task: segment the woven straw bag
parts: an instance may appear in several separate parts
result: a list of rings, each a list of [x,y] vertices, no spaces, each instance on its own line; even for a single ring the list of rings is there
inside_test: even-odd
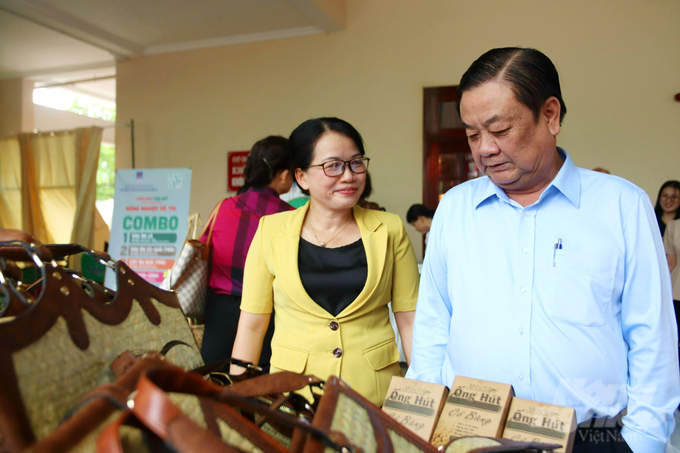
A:
[[[98,386],[82,398],[70,412],[73,414],[68,417],[51,433],[26,449],[25,453],[93,453],[97,451],[97,441],[102,431],[122,414],[127,408],[126,403],[130,395],[135,389],[140,376],[150,369],[172,366],[159,354],[148,354],[138,359],[133,357],[130,353],[126,353],[114,362],[112,368],[118,368],[116,374],[117,378],[115,382]]]
[[[171,290],[177,293],[180,305],[186,317],[200,319],[204,319],[206,293],[208,286],[210,273],[209,266],[211,249],[210,245],[215,219],[224,200],[222,200],[212,212],[199,238],[203,237],[207,228],[209,228],[206,244],[198,240],[189,238],[191,231],[190,226],[185,242],[173,267],[160,285],[161,289]],[[194,222],[194,233],[196,224]]]
[[[32,254],[42,277],[41,291],[29,308],[15,317],[7,317],[0,324],[0,445],[0,451],[21,451],[29,444],[53,431],[64,416],[83,395],[97,386],[116,379],[110,364],[127,349],[138,355],[151,351],[167,351],[166,358],[187,370],[202,365],[202,359],[186,319],[181,311],[175,294],[158,288],[142,279],[123,262],[116,262],[114,267],[119,289],[107,299],[104,293],[94,293],[78,278],[55,262],[49,250],[45,251],[23,244]],[[10,280],[0,278],[0,285],[14,290]]]

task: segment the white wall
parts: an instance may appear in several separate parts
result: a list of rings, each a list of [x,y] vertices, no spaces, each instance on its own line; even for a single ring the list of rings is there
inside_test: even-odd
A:
[[[640,185],[655,198],[659,185],[666,179],[680,179],[680,103],[674,102],[673,95],[680,91],[680,3],[676,0],[542,0],[476,0],[472,2],[457,0],[347,0],[345,30],[327,35],[314,35],[144,57],[117,64],[117,117],[135,119],[137,167],[193,167],[191,210],[207,215],[214,204],[225,195],[226,151],[248,149],[257,140],[269,134],[288,135],[295,126],[309,118],[327,115],[348,119],[364,136],[374,187],[373,200],[403,217],[409,205],[422,200],[422,88],[455,84],[473,60],[490,48],[506,46],[536,47],[551,57],[559,70],[568,111],[558,143],[568,149],[579,166],[601,166]],[[120,134],[117,142],[118,164],[128,167],[130,139]],[[407,225],[415,250],[420,254],[421,238]]]
[[[0,80],[0,139],[15,135],[19,133],[33,131],[34,115],[32,98],[33,86],[33,81],[28,79],[17,78],[11,79]]]

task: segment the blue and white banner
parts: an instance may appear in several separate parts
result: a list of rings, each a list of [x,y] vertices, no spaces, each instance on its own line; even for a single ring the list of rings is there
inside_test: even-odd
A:
[[[162,282],[164,273],[172,267],[186,237],[190,198],[191,178],[191,169],[121,169],[116,172],[113,217],[108,252],[114,260],[122,260],[146,280],[156,285]],[[118,289],[114,273],[111,269],[107,269],[105,284],[112,289]]]

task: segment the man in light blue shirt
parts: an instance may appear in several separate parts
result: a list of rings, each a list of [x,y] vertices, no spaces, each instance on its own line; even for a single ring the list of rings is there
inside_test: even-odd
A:
[[[533,49],[494,49],[481,56],[461,78],[458,95],[460,113],[477,167],[484,176],[447,191],[436,211],[424,263],[415,320],[412,361],[406,377],[450,386],[457,375],[512,384],[518,397],[575,408],[579,423],[604,417],[614,417],[627,407],[624,426],[617,436],[592,438],[593,431],[578,430],[574,451],[632,451],[636,453],[662,453],[674,427],[673,412],[680,404],[680,377],[676,344],[678,341],[672,303],[670,277],[650,198],[638,187],[618,177],[577,168],[566,151],[555,146],[565,109],[557,72],[547,56]],[[592,420],[588,426],[601,426]]]

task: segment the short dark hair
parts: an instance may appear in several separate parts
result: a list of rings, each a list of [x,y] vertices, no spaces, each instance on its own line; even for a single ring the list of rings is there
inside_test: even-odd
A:
[[[420,216],[431,218],[434,216],[435,211],[430,209],[422,204],[413,204],[408,210],[406,216],[407,222],[410,223],[416,222]]]
[[[658,194],[654,210],[658,220],[660,220],[663,214],[663,211],[660,202],[661,195],[664,189],[671,187],[677,190],[680,190],[680,182],[676,180],[669,180],[664,183],[661,187]],[[680,218],[680,207],[679,206],[675,213],[674,220]]]
[[[327,132],[331,131],[339,133],[351,139],[362,156],[364,156],[365,152],[362,138],[358,131],[349,123],[341,119],[332,117],[324,117],[308,120],[299,125],[290,135],[289,141],[293,158],[293,168],[305,170],[310,166],[314,156],[314,147],[322,135]],[[308,191],[300,187],[301,191],[306,195],[310,195]]]
[[[244,187],[238,192],[241,193],[251,187],[261,187],[268,186],[277,174],[286,169],[292,172],[292,156],[290,151],[289,142],[285,137],[279,136],[268,136],[254,144],[248,156],[244,172],[245,180]]]
[[[551,60],[543,53],[535,49],[527,48],[510,47],[492,49],[481,56],[470,66],[461,78],[457,91],[457,108],[460,115],[460,102],[464,92],[490,81],[508,83],[513,91],[517,100],[531,110],[534,116],[534,120],[538,121],[540,111],[546,100],[551,97],[555,96],[561,105],[560,116],[560,125],[566,113],[567,109],[562,97],[558,73]]]

